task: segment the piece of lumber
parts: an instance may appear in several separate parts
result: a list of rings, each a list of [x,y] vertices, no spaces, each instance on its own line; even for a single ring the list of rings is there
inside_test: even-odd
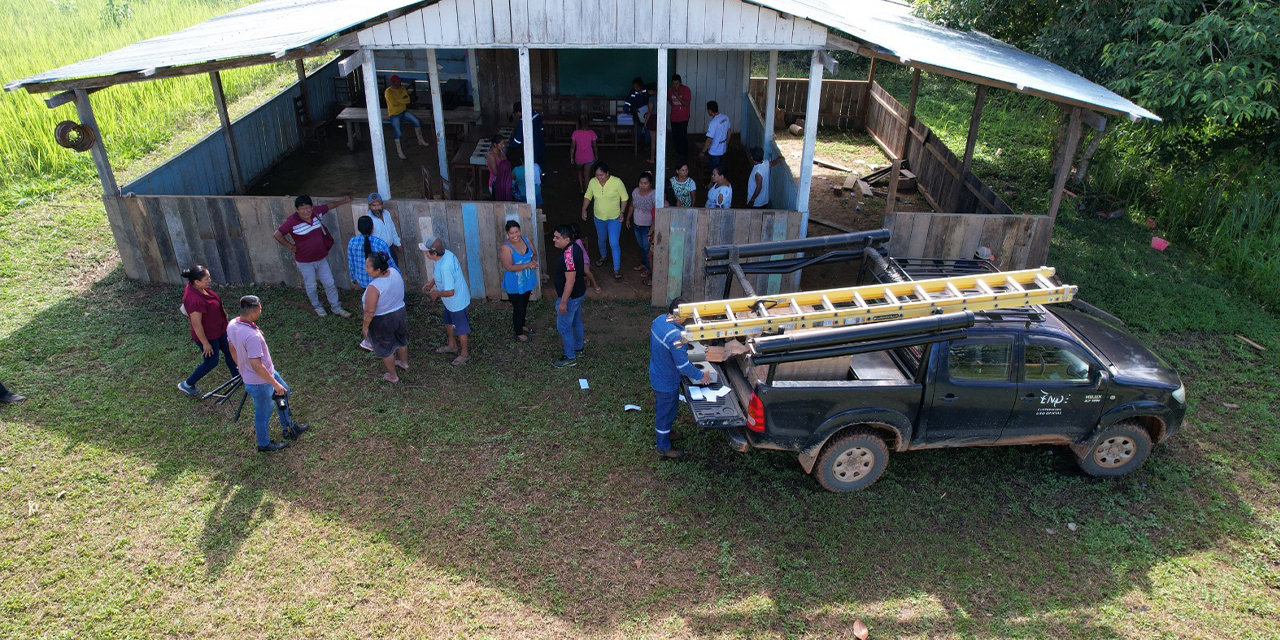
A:
[[[813,161],[814,164],[847,173],[853,170],[834,163],[820,159],[815,157]]]
[[[858,175],[851,172],[846,178],[842,186],[842,189],[850,191],[854,190],[857,186],[857,184],[860,179]]]
[[[847,226],[831,221],[810,216],[810,224],[817,224],[831,228],[842,233],[853,233],[855,230]]]
[[[863,197],[871,197],[873,194],[872,189],[869,183],[864,180],[857,180],[857,185]]]
[[[1263,351],[1267,351],[1266,347],[1263,346],[1240,334],[1234,334],[1234,336],[1247,344],[1252,347],[1258,350]]]

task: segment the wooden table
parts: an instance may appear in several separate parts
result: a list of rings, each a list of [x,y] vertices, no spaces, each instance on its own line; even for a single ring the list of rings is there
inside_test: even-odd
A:
[[[447,133],[451,129],[460,133],[460,137],[466,137],[471,133],[471,129],[478,123],[480,113],[470,109],[460,109],[445,112],[444,121]],[[368,112],[366,108],[360,107],[347,107],[337,116],[337,120],[351,122],[368,122]],[[412,108],[407,111],[417,117],[423,126],[430,129],[434,129],[434,120],[431,109]],[[359,138],[358,126],[347,126],[348,146],[349,150],[353,150],[356,142]],[[380,109],[383,123],[389,122],[389,117],[387,109]]]
[[[607,135],[599,135],[596,145],[604,147],[608,146],[619,147],[632,146],[634,154],[638,152],[638,142],[633,124],[618,124],[616,118],[608,117],[592,116],[590,124],[591,128],[599,133],[603,130],[607,131]],[[572,133],[577,127],[577,117],[568,115],[550,116],[543,114],[543,122],[546,133],[547,144],[569,144]]]
[[[482,130],[478,128],[461,143],[458,150],[450,159],[450,197],[457,201],[459,187],[465,181],[461,178],[466,175],[468,183],[475,185],[474,199],[488,198],[487,180],[489,173],[485,158],[489,150],[489,141],[496,134],[500,134],[509,139],[514,131],[511,127],[495,130],[487,128]]]

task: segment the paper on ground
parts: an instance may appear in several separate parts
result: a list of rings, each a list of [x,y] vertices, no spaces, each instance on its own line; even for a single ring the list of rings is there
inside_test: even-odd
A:
[[[624,411],[640,411],[642,410],[640,406],[632,404],[625,404],[624,407]]]
[[[580,388],[585,390],[590,388],[587,379],[583,378],[582,377],[579,381]]]

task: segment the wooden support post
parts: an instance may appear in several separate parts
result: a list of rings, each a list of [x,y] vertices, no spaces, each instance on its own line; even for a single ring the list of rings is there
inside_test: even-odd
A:
[[[373,49],[363,49],[364,59],[361,65],[375,174],[375,180],[378,192],[385,201],[392,198],[389,185],[389,175],[383,126],[377,81],[375,56]]]
[[[91,149],[91,154],[105,195],[116,196],[120,195],[120,191],[115,179],[104,145],[101,131],[96,121],[86,89],[74,89],[74,96],[78,116],[82,124],[91,128],[95,136],[95,141]]]
[[[297,77],[305,116],[308,121],[312,120],[312,116],[311,112],[304,60],[303,58],[297,58],[295,62]]]
[[[771,161],[776,122],[777,100],[777,70],[779,55],[778,50],[771,50],[769,54],[765,104],[761,106],[764,110],[764,119],[763,146],[766,161]]]
[[[232,124],[229,117],[222,83],[219,71],[210,71],[210,77],[213,94],[220,121],[224,139],[224,146],[228,158],[234,191],[237,194],[245,194],[245,184],[240,166],[233,133]]]
[[[665,207],[665,189],[667,185],[666,175],[667,165],[667,127],[670,119],[669,92],[669,56],[668,49],[659,46],[657,53],[658,93],[656,104],[658,120],[657,124],[655,144],[655,207]]]
[[[427,49],[430,91],[432,103],[432,110],[441,183],[441,194],[452,194],[448,163],[448,147],[444,119],[437,53],[435,49]]]
[[[867,87],[865,92],[861,97],[861,101],[859,105],[859,118],[862,122],[865,129],[866,126],[866,120],[871,100],[871,88],[875,80],[875,75],[878,58],[871,58],[867,82]]]
[[[899,181],[903,162],[903,158],[897,158],[892,161],[890,172],[890,179],[886,199],[886,203],[884,212],[886,216],[894,212],[898,191]]]
[[[961,181],[971,171],[972,159],[976,143],[976,138],[979,128],[981,115],[985,104],[987,85],[977,85],[977,89],[963,160],[961,174]]]
[[[1067,180],[1068,180],[1074,160],[1080,137],[1081,123],[1081,107],[1072,107],[1065,143],[1062,148],[1050,202],[1048,214],[1051,224],[1056,224],[1056,219]]]
[[[477,54],[475,49],[466,49],[466,58],[468,69],[468,83],[473,104],[473,110],[479,112],[480,108],[478,72]]]
[[[741,90],[737,95],[738,101],[740,104],[743,97],[749,95],[750,91],[752,57],[750,49],[743,52],[743,70]],[[747,137],[747,128],[744,126],[739,126],[739,130],[740,142],[745,146],[749,144]],[[744,112],[741,117],[745,119],[746,113]]]
[[[906,129],[903,138],[902,150],[898,154],[900,158],[906,158],[910,145],[912,134],[911,128],[915,117],[915,110],[917,101],[920,78],[920,71],[917,67],[914,71],[909,100],[908,109],[908,113],[906,119]]]
[[[819,114],[819,107],[823,76],[823,69],[820,51],[814,50],[811,54],[811,60],[806,109],[800,179],[796,207],[801,213],[800,238],[807,237],[807,231],[809,212],[809,205]]]
[[[522,138],[522,149],[525,169],[524,173],[525,181],[524,190],[526,201],[532,208],[535,238],[541,239],[537,217],[536,190],[536,180],[539,174],[535,170],[533,114],[530,50],[526,47],[521,47],[518,52],[519,60],[521,116]]]

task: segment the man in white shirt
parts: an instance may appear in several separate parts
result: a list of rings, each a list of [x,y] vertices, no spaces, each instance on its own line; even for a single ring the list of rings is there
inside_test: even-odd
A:
[[[765,162],[763,149],[757,146],[752,148],[750,152],[754,165],[748,179],[748,203],[752,208],[765,209],[770,208],[769,186],[770,182],[770,168],[781,161],[781,157]]]
[[[443,242],[439,237],[425,251],[428,259],[434,263],[434,278],[424,284],[423,289],[432,300],[442,300],[444,306],[443,321],[446,327],[448,341],[446,345],[437,349],[435,353],[459,353],[451,364],[456,365],[465,364],[469,359],[469,317],[467,311],[471,298],[466,277],[456,256],[445,248]]]
[[[402,263],[402,243],[395,226],[391,213],[384,208],[384,202],[377,192],[370,194],[368,198],[368,214],[373,221],[374,227],[372,235],[384,241],[391,250],[392,257],[397,265]]]
[[[726,153],[729,137],[731,133],[731,125],[728,116],[720,113],[717,101],[707,101],[707,114],[711,119],[707,126],[706,139],[700,154],[705,157],[709,157],[708,169],[713,169],[721,166],[722,157]]]

